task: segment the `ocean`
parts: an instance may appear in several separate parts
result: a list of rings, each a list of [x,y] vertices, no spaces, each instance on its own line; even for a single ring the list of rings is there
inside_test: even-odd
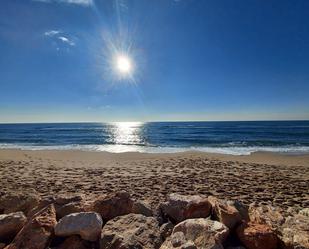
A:
[[[298,154],[304,154],[309,153],[309,121],[250,121],[234,122],[145,122],[93,123],[65,123],[19,124],[0,124],[0,148],[8,148],[38,150],[48,149],[49,150],[77,150],[119,152],[132,152],[163,153],[190,151],[198,151],[239,155],[247,155],[253,152],[262,151]]]

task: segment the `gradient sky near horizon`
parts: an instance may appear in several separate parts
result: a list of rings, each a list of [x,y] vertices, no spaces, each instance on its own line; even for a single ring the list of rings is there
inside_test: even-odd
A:
[[[272,0],[268,1],[254,0],[95,0],[2,0],[0,4],[0,122],[50,122],[97,121],[208,120],[272,120],[309,119],[309,0]],[[131,77],[117,77],[110,66],[115,51],[125,51],[135,66]]]

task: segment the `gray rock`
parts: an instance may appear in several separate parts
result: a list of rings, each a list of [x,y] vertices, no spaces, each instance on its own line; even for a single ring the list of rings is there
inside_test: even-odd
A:
[[[82,239],[91,241],[95,241],[99,239],[103,223],[102,219],[100,215],[94,212],[82,212],[78,213],[75,213],[64,216],[57,224],[55,227],[55,232],[56,236],[66,237],[73,235],[80,235]]]
[[[197,219],[188,219],[176,225],[173,230],[172,235],[161,245],[160,249],[171,249],[175,248],[180,249],[188,248],[204,249],[223,249],[223,244],[227,237],[229,233],[229,229],[223,224],[219,222],[207,219],[199,218]]]
[[[161,204],[160,207],[163,213],[169,217],[173,222],[178,223],[186,219],[197,218],[205,218],[209,216],[211,212],[211,205],[206,197],[195,195],[190,196],[175,194],[175,193],[168,196],[167,202]]]
[[[162,242],[160,237],[159,228],[158,222],[154,218],[145,216],[140,214],[127,214],[129,215],[119,216],[111,220],[106,223],[102,230],[100,245],[100,249],[158,249]]]

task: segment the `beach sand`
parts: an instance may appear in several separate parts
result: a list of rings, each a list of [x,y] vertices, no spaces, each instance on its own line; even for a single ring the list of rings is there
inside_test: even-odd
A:
[[[148,202],[154,207],[160,202],[165,200],[168,193],[215,195],[221,198],[242,200],[246,205],[254,202],[270,204],[284,208],[293,207],[309,207],[309,155],[300,156],[292,155],[284,155],[268,153],[255,153],[249,156],[235,156],[192,152],[171,154],[122,153],[118,154],[103,152],[62,151],[42,151],[8,150],[2,149],[0,153],[0,180],[1,188],[0,193],[11,191],[37,192],[43,197],[65,193],[84,193],[88,196],[102,194],[122,190],[129,192],[134,197]]]

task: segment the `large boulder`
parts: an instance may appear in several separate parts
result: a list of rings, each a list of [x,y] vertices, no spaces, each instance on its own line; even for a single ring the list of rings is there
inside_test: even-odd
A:
[[[45,249],[49,244],[53,234],[54,228],[57,222],[56,219],[56,214],[55,209],[53,205],[50,205],[45,208],[34,215],[20,231],[16,236],[11,244],[10,244],[4,249],[20,249],[24,248],[31,249]]]
[[[223,244],[229,234],[229,229],[223,224],[219,222],[207,219],[199,218],[197,219],[188,219],[176,225],[173,230],[172,235],[161,245],[160,249],[171,249],[175,248],[180,249],[215,249],[224,249]]]
[[[228,203],[213,196],[209,196],[207,200],[211,203],[212,209],[212,214],[214,218],[215,219],[227,226],[229,229],[233,229],[236,225],[240,223],[242,219],[242,217],[238,210],[233,206],[228,204]]]
[[[287,248],[294,248],[309,249],[309,217],[301,214],[297,214],[297,215],[288,217],[282,227],[281,233],[283,234],[280,237],[283,242]]]
[[[20,231],[27,221],[27,219],[23,212],[15,212],[17,213],[4,214],[0,215],[0,240],[3,241],[9,241],[13,239],[19,231]]]
[[[102,230],[100,245],[100,249],[158,249],[162,242],[160,237],[159,226],[157,220],[151,217],[147,217],[143,215],[139,214],[127,214],[129,215],[120,216],[115,218],[111,220],[106,223]]]
[[[28,212],[36,206],[37,206],[40,200],[39,196],[33,193],[23,194],[25,193],[17,193],[10,192],[6,193],[0,197],[0,213],[9,214],[7,213],[12,213],[20,211],[27,215]]]
[[[85,249],[92,248],[90,242],[83,240],[78,236],[74,235],[75,236],[71,236],[65,239],[65,241],[58,246],[56,247],[51,248],[53,249]]]
[[[58,236],[65,237],[73,235],[80,235],[82,239],[91,241],[95,241],[99,239],[103,223],[102,219],[98,213],[92,212],[83,212],[79,213],[75,213],[67,215],[60,219],[55,228],[55,235]]]
[[[239,239],[242,243],[247,249],[276,249],[278,245],[278,238],[276,234],[274,232],[269,225],[265,224],[250,223],[244,222],[237,228],[236,232]]]
[[[178,223],[186,219],[195,218],[205,218],[209,216],[211,212],[211,205],[207,198],[202,196],[194,195],[191,196],[181,195],[173,193],[168,196],[167,202],[161,204],[160,207],[164,215],[166,215],[172,222]]]
[[[93,211],[99,213],[103,219],[107,221],[114,218],[115,217],[128,214],[132,212],[132,209],[134,202],[131,198],[129,193],[124,192],[119,192],[114,194],[108,195],[106,195],[94,201],[93,206],[91,211]]]

